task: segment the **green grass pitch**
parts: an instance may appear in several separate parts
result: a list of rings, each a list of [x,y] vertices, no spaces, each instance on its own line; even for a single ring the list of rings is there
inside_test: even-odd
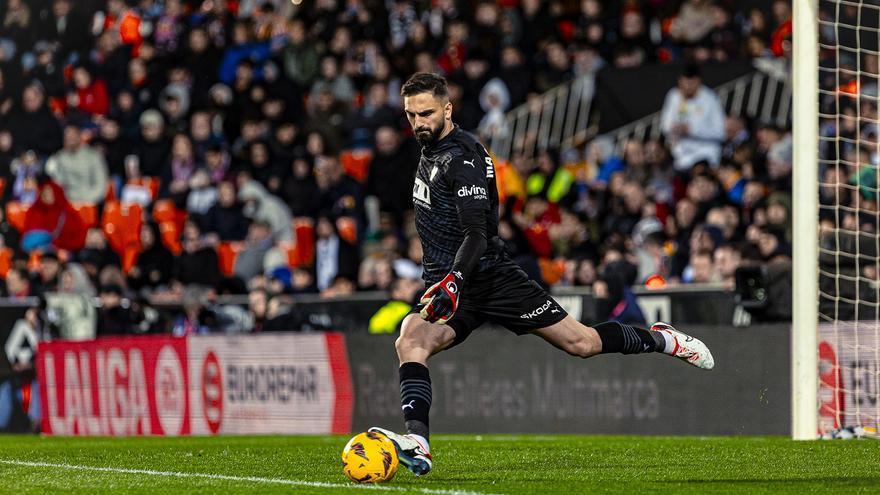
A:
[[[880,441],[864,440],[817,442],[794,442],[784,438],[750,437],[725,438],[496,435],[473,436],[439,435],[431,438],[436,467],[428,476],[418,479],[402,468],[391,482],[374,486],[350,484],[342,474],[339,454],[347,439],[339,436],[140,438],[122,439],[0,436],[0,493],[147,493],[151,494],[202,493],[295,493],[299,494],[358,493],[415,493],[445,495],[488,494],[684,493],[880,493]]]

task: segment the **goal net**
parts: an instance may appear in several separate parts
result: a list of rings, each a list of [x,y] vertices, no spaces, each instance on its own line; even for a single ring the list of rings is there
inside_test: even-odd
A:
[[[880,209],[877,204],[880,199],[880,161],[878,105],[878,67],[880,19],[880,1],[819,0],[813,3],[818,39],[812,49],[817,57],[818,95],[817,163],[818,189],[818,311],[818,401],[817,434],[826,435],[844,428],[855,428],[874,435],[880,419],[880,286]],[[811,26],[795,25],[795,44],[799,35]]]

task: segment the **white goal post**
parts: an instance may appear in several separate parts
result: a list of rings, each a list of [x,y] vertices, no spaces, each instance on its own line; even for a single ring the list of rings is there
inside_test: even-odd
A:
[[[818,198],[819,194],[818,183],[818,121],[818,0],[793,0],[793,153],[793,257],[793,272],[792,363],[791,367],[792,389],[792,437],[797,440],[816,439],[818,434],[818,268]]]

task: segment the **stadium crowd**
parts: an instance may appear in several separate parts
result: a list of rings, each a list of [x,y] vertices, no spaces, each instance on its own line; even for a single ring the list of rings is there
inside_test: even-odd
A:
[[[248,331],[291,326],[290,299],[309,292],[332,298],[361,290],[387,291],[394,301],[410,304],[421,292],[421,247],[412,227],[411,189],[419,151],[401,111],[400,84],[414,71],[436,71],[448,77],[456,124],[486,137],[507,111],[566,81],[609,67],[624,68],[663,63],[686,63],[685,71],[664,102],[661,139],[627,141],[621,151],[601,138],[573,148],[499,161],[498,186],[502,200],[500,234],[512,256],[535,278],[551,286],[590,286],[599,299],[602,316],[639,321],[630,286],[717,282],[734,289],[737,267],[785,264],[791,255],[791,142],[789,130],[726,115],[715,93],[700,83],[700,65],[738,59],[788,57],[792,11],[789,3],[713,1],[522,1],[264,0],[10,0],[0,5],[0,170],[4,205],[0,227],[0,264],[6,296],[60,298],[98,325],[60,324],[62,337],[145,332],[157,327],[151,304],[182,302],[184,311],[166,325],[179,335],[217,330],[217,311],[206,311],[214,294],[250,294],[249,315],[227,315]]]

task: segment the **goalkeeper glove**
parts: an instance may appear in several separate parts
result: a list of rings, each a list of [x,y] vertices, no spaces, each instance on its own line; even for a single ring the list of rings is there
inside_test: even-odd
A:
[[[458,300],[460,291],[464,284],[464,280],[459,271],[452,271],[444,278],[427,289],[420,299],[420,303],[424,305],[420,313],[422,318],[430,323],[444,324],[453,317],[458,305]]]

